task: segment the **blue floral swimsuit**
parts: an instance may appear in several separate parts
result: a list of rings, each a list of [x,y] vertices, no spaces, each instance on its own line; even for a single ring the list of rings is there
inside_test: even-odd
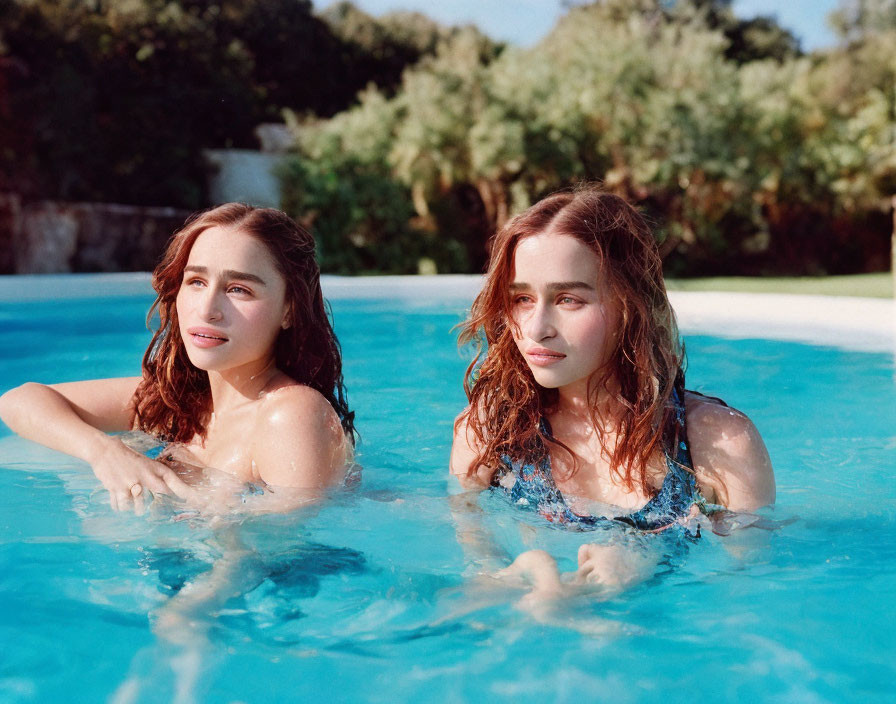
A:
[[[674,411],[663,433],[663,449],[668,471],[658,492],[639,511],[610,518],[578,514],[573,511],[554,482],[549,457],[534,465],[508,459],[492,478],[492,486],[505,494],[512,503],[535,510],[548,521],[575,530],[594,530],[618,522],[643,531],[658,532],[680,525],[690,537],[699,537],[699,526],[694,519],[704,501],[696,485],[686,432],[683,374],[678,374],[672,396]],[[550,428],[546,420],[542,420],[544,430],[550,436]]]

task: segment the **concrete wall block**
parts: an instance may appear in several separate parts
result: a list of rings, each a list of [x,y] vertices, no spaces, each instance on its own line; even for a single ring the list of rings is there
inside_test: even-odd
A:
[[[122,253],[128,249],[128,240],[132,237],[129,226],[130,218],[119,213],[110,212],[105,208],[84,205],[81,212],[82,220],[79,235],[78,249],[75,264],[75,270],[100,272],[111,271],[119,271],[123,260]]]
[[[65,204],[43,202],[24,206],[22,213],[20,236],[13,249],[16,273],[63,273],[72,271],[72,260],[77,250],[79,225],[79,219],[76,207]]]
[[[171,234],[181,227],[188,216],[189,212],[171,208],[151,208],[116,204],[36,202],[21,206],[16,194],[0,194],[0,273],[44,273],[146,271],[153,269],[161,257],[165,245]]]
[[[10,274],[15,273],[15,260],[14,253],[16,243],[20,241],[21,235],[21,197],[15,193],[0,193],[0,274]]]
[[[77,271],[145,271],[153,269],[161,257],[165,244],[172,233],[182,226],[189,213],[172,208],[151,208],[110,204],[83,204],[84,210],[75,267]]]
[[[236,201],[262,207],[280,207],[281,194],[279,181],[276,175],[277,168],[286,158],[284,154],[266,153],[251,150],[227,149],[207,150],[203,154],[214,171],[209,183],[209,196],[213,203],[217,204]]]

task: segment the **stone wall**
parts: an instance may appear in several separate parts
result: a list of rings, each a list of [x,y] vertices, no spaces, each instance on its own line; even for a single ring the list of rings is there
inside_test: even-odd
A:
[[[179,209],[91,203],[68,203],[45,201],[22,203],[17,194],[0,194],[0,273],[42,273],[148,271],[154,268],[170,235],[183,224],[189,213]]]

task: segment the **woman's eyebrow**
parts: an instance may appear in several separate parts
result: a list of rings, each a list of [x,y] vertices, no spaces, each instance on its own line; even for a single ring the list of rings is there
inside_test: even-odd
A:
[[[241,272],[236,270],[224,270],[222,273],[223,278],[231,280],[249,281],[258,284],[262,286],[266,286],[266,282],[257,275],[245,272]],[[203,266],[190,265],[185,267],[184,271],[208,275],[208,269]]]
[[[554,282],[546,284],[546,288],[550,291],[555,291],[581,289],[592,291],[596,290],[595,286],[586,282],[578,281],[567,281],[563,282]],[[533,287],[530,284],[522,282],[512,282],[509,287],[511,291],[525,290],[529,290]]]
[[[591,291],[597,290],[595,286],[586,282],[580,281],[567,281],[563,282],[549,283],[547,286],[548,289],[554,291],[577,289],[585,289]]]

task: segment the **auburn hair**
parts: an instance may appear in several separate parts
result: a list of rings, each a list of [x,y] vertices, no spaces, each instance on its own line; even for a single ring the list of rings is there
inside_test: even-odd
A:
[[[255,238],[265,245],[285,282],[290,325],[279,332],[274,349],[276,367],[296,381],[320,392],[334,408],[348,437],[354,442],[354,413],[349,410],[343,382],[341,351],[332,327],[322,293],[313,237],[291,218],[279,210],[229,203],[193,215],[171,238],[161,261],[153,273],[152,284],[157,296],[147,316],[147,324],[152,330],[154,314],[158,313],[158,325],[143,359],[143,378],[133,398],[133,419],[136,427],[170,441],[187,442],[197,435],[204,437],[212,410],[208,374],[190,363],[179,329],[176,301],[192,246],[204,231],[217,226],[235,230]]]
[[[473,344],[477,352],[465,375],[465,388],[470,404],[457,420],[456,428],[465,423],[480,450],[470,469],[472,474],[482,467],[493,473],[507,460],[531,463],[548,459],[551,447],[570,453],[574,473],[576,460],[568,448],[552,438],[541,421],[557,405],[558,391],[538,385],[515,343],[510,290],[516,248],[522,239],[546,232],[576,237],[594,251],[600,263],[601,290],[617,303],[619,329],[607,363],[593,374],[588,384],[591,420],[599,430],[610,420],[617,439],[613,447],[604,446],[612,474],[631,490],[638,486],[648,496],[656,492],[648,483],[647,463],[662,446],[663,433],[673,411],[670,399],[684,356],[673,312],[667,297],[657,245],[647,223],[633,207],[617,196],[589,186],[548,196],[508,222],[492,239],[490,261],[484,285],[474,302],[468,320],[461,325],[460,344]],[[611,398],[612,418],[604,418],[595,401],[602,390],[604,399]]]

